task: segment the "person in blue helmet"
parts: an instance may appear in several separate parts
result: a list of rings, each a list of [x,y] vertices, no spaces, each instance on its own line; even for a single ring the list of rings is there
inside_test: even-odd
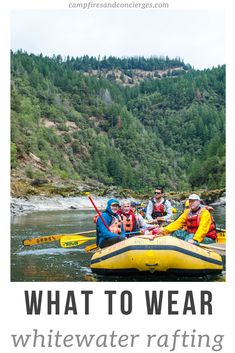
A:
[[[96,222],[96,233],[97,237],[96,242],[99,247],[102,248],[106,247],[118,242],[122,241],[126,239],[125,234],[124,228],[119,215],[118,216],[118,212],[120,205],[118,200],[113,198],[107,202],[106,210],[102,214],[102,219],[99,215]]]

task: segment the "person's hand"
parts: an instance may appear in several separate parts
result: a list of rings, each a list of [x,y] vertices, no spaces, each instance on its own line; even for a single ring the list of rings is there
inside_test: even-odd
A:
[[[158,217],[156,218],[158,222],[164,222],[165,220],[165,218],[163,217]]]
[[[152,230],[152,234],[155,235],[156,238],[158,236],[164,234],[164,232],[163,228],[155,228]]]
[[[148,227],[148,230],[152,230],[160,227],[158,226],[160,225],[152,225]]]
[[[153,220],[146,222],[149,224],[154,224],[152,225],[158,224],[158,223],[157,219],[153,219]]]
[[[164,228],[161,227],[160,229],[159,227],[158,234],[165,234]]]

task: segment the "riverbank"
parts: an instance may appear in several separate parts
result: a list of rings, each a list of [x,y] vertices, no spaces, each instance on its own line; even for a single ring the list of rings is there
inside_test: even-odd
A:
[[[63,197],[58,195],[53,197],[37,196],[33,196],[25,198],[16,198],[14,196],[11,200],[11,216],[18,216],[26,214],[31,212],[38,211],[43,211],[66,210],[85,210],[94,209],[90,201],[87,196],[73,196]],[[91,195],[97,207],[101,210],[105,209],[107,201],[114,195],[105,196],[101,196]],[[172,204],[176,207],[183,207],[184,201],[180,201],[178,196],[177,199],[171,198]],[[217,201],[209,204],[213,205],[221,205],[225,206],[225,196],[217,199]],[[140,201],[146,204],[149,199],[138,199],[130,198],[131,200],[136,201]],[[120,201],[125,198],[121,197],[123,198],[119,198]]]
[[[115,186],[108,186],[93,180],[87,181],[86,183],[79,181],[66,181],[59,178],[51,180],[31,179],[18,176],[12,176],[11,185],[11,215],[16,216],[35,211],[48,211],[57,210],[80,209],[94,209],[87,196],[87,192],[91,194],[97,206],[101,210],[105,208],[108,199],[114,197],[120,200],[127,199],[142,202],[146,204],[148,200],[152,197],[152,189],[145,193],[133,190],[119,188]],[[225,189],[217,189],[215,190],[194,190],[193,192],[199,194],[206,204],[225,204],[225,197],[226,199]],[[166,198],[172,201],[175,207],[184,203],[191,191],[177,192],[171,191],[166,193]]]
[[[11,216],[17,216],[25,214],[36,211],[47,211],[76,209],[81,210],[86,210],[93,209],[93,207],[87,196],[69,197],[55,196],[53,197],[35,196],[24,198],[11,198]],[[96,197],[98,196],[92,198],[99,209],[104,209],[109,198],[107,197]]]

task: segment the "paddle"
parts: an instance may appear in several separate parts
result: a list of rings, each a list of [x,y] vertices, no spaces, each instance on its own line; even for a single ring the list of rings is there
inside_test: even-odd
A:
[[[90,245],[85,248],[85,252],[90,252],[96,250],[100,249],[98,248],[100,247],[96,244],[92,244]],[[137,232],[130,232],[125,234],[128,235],[141,235],[141,237],[143,236],[141,232],[139,231]]]
[[[23,245],[26,246],[36,245],[48,242],[51,242],[59,240],[64,236],[75,236],[79,235],[95,233],[97,231],[93,230],[89,230],[91,231],[86,231],[78,233],[66,234],[62,234],[43,236],[39,237],[30,239],[27,239],[23,240]]]
[[[227,243],[226,242],[226,232],[220,232],[222,233],[217,233],[217,236],[216,243],[223,244]]]
[[[107,229],[108,230],[110,231],[110,229],[108,225],[104,219],[101,212],[100,212],[92,199],[90,195],[87,195],[93,206],[101,219],[104,225]]]
[[[214,242],[212,246],[212,244],[205,244],[201,243],[198,245],[202,248],[208,249],[208,250],[216,252],[221,255],[225,255],[226,248],[221,246],[217,246],[216,242],[215,244]]]
[[[84,237],[80,236],[81,232],[80,234],[72,236],[67,236],[65,235],[60,238],[60,244],[62,247],[66,247],[66,248],[78,246],[87,241],[92,240],[97,238],[93,237]],[[129,232],[125,234],[127,235],[132,235],[130,236],[141,234],[139,231],[137,232]],[[96,244],[93,244],[90,246],[93,251],[97,246]]]
[[[202,248],[203,248],[216,252],[221,255],[225,255],[225,251],[226,251],[225,247],[221,246],[218,246],[217,243],[209,244],[205,244],[201,243],[197,246],[199,246]],[[96,250],[100,249],[99,248],[96,244],[94,244],[87,246],[85,249],[86,252],[90,252]],[[152,235],[141,235],[140,233],[140,237],[143,239],[151,239]],[[160,235],[155,235],[155,237],[159,237],[163,236],[162,234]],[[90,237],[89,239],[91,239]]]
[[[139,230],[138,231],[128,232],[125,233],[125,235],[129,237],[130,236],[138,235],[142,235],[144,233]]]
[[[226,251],[225,245],[221,244],[223,246],[216,245],[219,243],[206,244],[202,243],[198,243],[198,244],[194,246],[199,246],[199,247],[207,249],[211,251],[216,252],[221,255],[225,255],[225,251]],[[155,238],[161,237],[166,235],[162,234],[157,234],[159,235],[155,235],[153,239],[152,237],[154,236],[150,235],[146,235],[140,236],[141,238],[146,239],[148,238],[153,240]]]
[[[226,233],[226,229],[216,227],[216,231],[223,233]]]
[[[90,245],[89,245],[85,248],[85,252],[90,252],[96,250],[100,249],[98,248],[100,247],[96,245],[98,244],[92,244]]]
[[[62,236],[60,239],[60,243],[61,247],[66,248],[72,247],[79,246],[84,243],[88,241],[96,239],[96,237],[85,237],[81,235],[76,235],[78,236]]]

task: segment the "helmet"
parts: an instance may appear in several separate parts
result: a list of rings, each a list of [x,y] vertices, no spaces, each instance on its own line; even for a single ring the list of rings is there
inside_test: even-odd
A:
[[[201,201],[200,197],[196,194],[193,194],[189,195],[188,199],[191,200],[196,200]]]

